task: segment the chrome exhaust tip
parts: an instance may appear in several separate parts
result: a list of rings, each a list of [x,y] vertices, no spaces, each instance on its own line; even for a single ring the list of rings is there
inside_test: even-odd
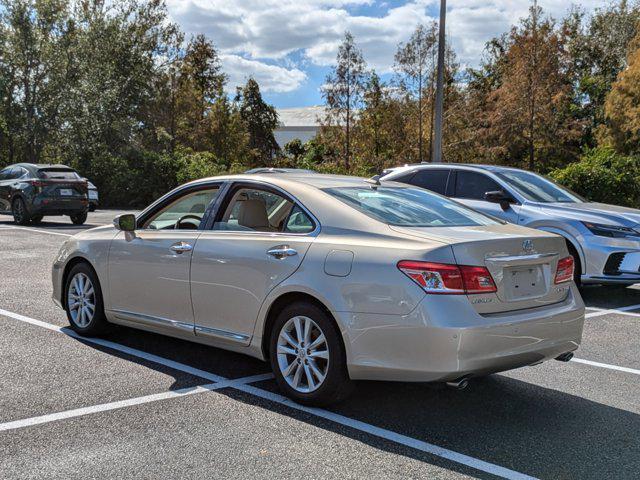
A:
[[[567,352],[565,353],[564,353],[555,358],[557,360],[563,362],[568,362],[573,358],[574,354],[573,352]]]
[[[468,378],[463,378],[455,380],[447,382],[446,381],[446,385],[451,388],[458,390],[462,390],[466,388],[467,387],[469,383]]]

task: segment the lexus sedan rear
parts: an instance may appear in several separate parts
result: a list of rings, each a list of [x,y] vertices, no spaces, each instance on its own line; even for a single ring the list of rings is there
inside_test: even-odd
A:
[[[392,183],[381,186],[357,178],[292,172],[215,177],[186,184],[165,195],[138,216],[119,216],[112,225],[79,233],[65,242],[53,266],[54,301],[65,309],[72,328],[83,335],[101,334],[113,323],[161,333],[243,353],[269,361],[281,390],[298,402],[317,405],[338,401],[349,393],[355,379],[433,382],[464,382],[467,378],[539,363],[554,358],[567,359],[580,344],[585,308],[573,281],[573,261],[561,236],[503,223],[423,189]]]

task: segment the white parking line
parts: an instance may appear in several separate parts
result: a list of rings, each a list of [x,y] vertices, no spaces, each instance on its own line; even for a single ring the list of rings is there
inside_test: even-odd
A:
[[[0,424],[0,431],[6,431],[36,425],[107,411],[178,397],[207,392],[239,385],[266,380],[272,378],[272,374],[261,374],[246,377],[198,386],[185,388],[118,401],[86,407],[69,410],[46,415],[13,421]]]
[[[73,236],[73,234],[69,234],[58,232],[52,232],[52,231],[33,228],[27,227],[12,226],[8,226],[1,229],[10,230],[21,230],[47,234],[54,235],[64,236],[68,237]]]
[[[596,312],[606,312],[606,314],[614,314],[619,315],[636,317],[640,317],[640,313],[636,313],[622,310],[618,309],[607,309],[592,307],[590,307],[590,309],[595,311]]]
[[[632,305],[618,308],[610,309],[606,309],[602,310],[598,309],[599,311],[587,313],[584,318],[591,318],[604,315],[611,314],[623,314],[623,312],[640,309],[640,304],[635,304],[637,305]],[[595,309],[595,306],[590,308]]]
[[[284,396],[255,387],[251,385],[246,384],[234,387],[239,390],[286,406],[366,433],[402,445],[488,473],[507,479],[530,480],[536,478],[488,462],[410,437],[323,409],[304,406],[296,403]]]
[[[640,375],[640,370],[614,365],[607,364],[578,358],[572,358],[571,361],[597,367],[609,369],[624,372],[633,374]]]
[[[14,319],[53,331],[58,332],[77,339],[105,347],[161,365],[215,382],[227,381],[227,379],[203,370],[162,357],[157,356],[143,351],[106,340],[98,338],[83,337],[78,334],[69,328],[65,328],[25,316],[12,312],[0,309],[0,314]]]
[[[432,444],[338,414],[323,409],[307,407],[297,404],[285,397],[247,384],[227,386],[286,406],[369,434],[399,444],[478,470],[512,480],[535,480],[535,478],[497,465]],[[76,338],[113,349],[179,370],[209,379],[215,378],[214,382],[231,382],[227,379],[180,363],[112,342],[100,339],[81,337],[71,330],[28,317],[12,312],[0,309],[0,315],[38,326]],[[202,375],[192,372],[201,371]],[[170,392],[166,393],[156,395],[165,395]]]

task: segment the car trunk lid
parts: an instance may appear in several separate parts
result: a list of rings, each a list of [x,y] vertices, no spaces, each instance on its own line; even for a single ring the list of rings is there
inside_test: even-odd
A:
[[[569,283],[558,285],[554,283],[558,260],[568,255],[562,238],[553,234],[512,225],[490,225],[473,227],[455,227],[419,228],[391,227],[397,231],[411,235],[445,242],[450,245],[457,265],[482,266],[488,269],[496,285],[496,293],[472,294],[468,296],[475,309],[481,313],[495,313],[537,307],[562,301],[567,295]]]

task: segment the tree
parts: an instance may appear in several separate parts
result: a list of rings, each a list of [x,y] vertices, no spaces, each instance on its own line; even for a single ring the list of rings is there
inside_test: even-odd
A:
[[[400,87],[412,98],[417,98],[418,140],[418,161],[423,162],[423,120],[424,114],[423,105],[424,87],[428,83],[430,87],[430,98],[433,103],[434,56],[438,40],[438,25],[434,22],[427,27],[419,24],[408,42],[399,44],[395,57],[395,70],[400,76]]]
[[[595,144],[595,132],[604,121],[604,106],[607,95],[620,72],[626,68],[629,43],[636,35],[640,21],[640,3],[631,4],[626,0],[621,0],[598,10],[591,16],[586,15],[585,10],[574,8],[562,23],[562,33],[568,57],[570,74],[574,76],[575,102],[575,117],[586,122],[582,143],[593,148]]]
[[[177,137],[180,144],[195,150],[205,150],[213,148],[212,128],[222,128],[221,118],[213,118],[217,114],[226,118],[229,108],[224,90],[227,78],[222,69],[218,54],[213,44],[202,35],[199,35],[189,42],[180,68],[177,107],[179,111],[179,124],[177,128]]]
[[[10,161],[39,162],[50,137],[62,124],[61,114],[65,100],[64,94],[68,86],[71,69],[68,55],[74,36],[74,24],[67,22],[68,14],[67,2],[60,0],[49,0],[36,2],[28,0],[0,0],[0,21],[3,25],[0,55],[0,68],[2,77],[4,129],[2,136]]]
[[[251,149],[253,160],[252,164],[259,164],[266,165],[270,164],[275,153],[279,152],[279,147],[275,139],[273,132],[278,124],[278,117],[275,108],[264,101],[261,95],[258,83],[252,78],[249,79],[243,88],[238,90],[236,101],[239,106],[239,112],[249,137],[249,148]]]
[[[618,74],[617,79],[607,97],[604,108],[606,124],[601,133],[602,143],[610,144],[619,152],[627,154],[640,154],[640,31],[630,46],[630,51],[628,57],[628,67]]]
[[[366,78],[366,65],[360,50],[355,44],[352,34],[346,31],[345,37],[338,50],[336,64],[326,78],[325,85],[321,90],[326,103],[329,117],[329,124],[336,124],[341,127],[344,122],[345,128],[344,159],[346,170],[350,169],[351,143],[351,128],[354,122],[354,114],[361,104]]]
[[[515,163],[522,161],[532,171],[538,166],[548,169],[552,167],[551,163],[576,157],[579,152],[577,143],[580,133],[579,124],[570,115],[572,103],[572,84],[564,62],[566,57],[562,39],[555,29],[553,20],[543,17],[542,10],[534,3],[527,18],[522,20],[520,26],[513,28],[504,44],[503,57],[496,62],[499,66],[499,79],[489,92],[484,102],[486,109],[482,142],[491,150],[494,159]],[[549,163],[545,166],[538,164],[542,156]]]

